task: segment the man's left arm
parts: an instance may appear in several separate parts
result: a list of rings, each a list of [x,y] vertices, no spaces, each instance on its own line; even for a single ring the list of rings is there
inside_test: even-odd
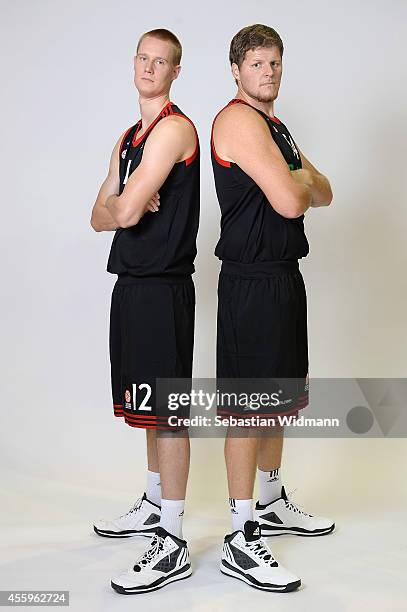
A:
[[[107,198],[105,205],[118,225],[125,228],[136,225],[147,210],[148,203],[156,192],[158,192],[176,162],[180,160],[189,144],[189,124],[185,121],[180,122],[175,118],[169,117],[161,120],[150,134],[144,147],[142,160],[139,165],[130,175],[120,196],[114,195]]]
[[[316,167],[307,159],[297,145],[297,149],[300,153],[302,164],[302,169],[291,171],[293,178],[299,182],[307,184],[310,187],[312,195],[312,200],[311,207],[327,206],[331,204],[333,197],[332,190],[328,178],[318,171]]]

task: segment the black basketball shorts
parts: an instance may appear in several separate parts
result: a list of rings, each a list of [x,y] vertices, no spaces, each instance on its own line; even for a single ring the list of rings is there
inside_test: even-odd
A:
[[[231,415],[242,416],[253,415],[266,416],[271,413],[297,416],[298,410],[308,405],[308,352],[307,329],[307,305],[305,285],[297,260],[281,261],[247,264],[223,261],[218,284],[217,341],[216,379],[262,379],[259,391],[265,392],[265,378],[277,381],[275,385],[270,385],[270,390],[279,388],[278,380],[285,385],[285,400],[272,408],[257,407],[255,411],[248,410],[246,406],[218,405],[218,414],[224,417]],[[222,385],[230,390],[232,386],[224,381]],[[256,385],[254,380],[249,385],[253,391]]]
[[[136,277],[126,274],[119,276],[113,288],[111,302],[109,342],[111,369],[111,380],[114,415],[123,418],[130,427],[168,429],[164,410],[158,410],[156,396],[156,378],[192,378],[192,366],[194,337],[195,291],[192,278],[162,277]]]

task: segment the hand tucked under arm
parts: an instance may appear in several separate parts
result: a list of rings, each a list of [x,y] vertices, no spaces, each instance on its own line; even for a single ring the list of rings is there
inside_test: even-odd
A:
[[[120,196],[109,197],[106,202],[106,206],[119,225],[124,228],[136,225],[148,210],[157,211],[159,200],[156,196],[175,164],[184,158],[193,146],[195,147],[196,138],[194,128],[184,119],[179,120],[178,117],[169,116],[161,120],[148,137],[144,147],[141,162],[129,176]]]
[[[109,171],[107,176],[103,182],[100,189],[95,203],[92,210],[91,219],[91,225],[95,231],[113,231],[118,228],[118,224],[114,219],[109,211],[104,205],[104,204],[109,196],[118,192],[119,188],[119,169],[118,152],[121,140],[123,136],[123,134],[118,140],[112,152],[109,167]]]
[[[302,165],[302,169],[291,172],[292,177],[296,180],[304,181],[309,187],[312,194],[312,207],[327,206],[331,204],[333,197],[332,190],[328,178],[324,175],[307,159],[302,151],[297,147],[300,154]]]
[[[121,209],[120,207],[121,203],[117,195],[114,194],[109,196],[106,200],[104,207],[109,213],[112,219],[116,219],[118,213]],[[140,212],[142,217],[146,212],[158,212],[160,204],[160,196],[157,191],[148,202],[144,209]],[[117,222],[115,221],[115,222],[117,226]]]
[[[328,206],[332,200],[332,191],[328,179],[323,175],[317,172],[314,172],[308,168],[303,168],[296,170],[291,170],[291,176],[297,183],[306,185],[311,189],[312,198],[311,207]]]

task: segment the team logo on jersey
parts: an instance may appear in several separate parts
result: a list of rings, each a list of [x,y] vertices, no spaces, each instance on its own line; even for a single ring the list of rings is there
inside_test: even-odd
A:
[[[129,390],[126,390],[125,393],[125,399],[126,403],[130,403],[131,399],[131,395]]]
[[[127,149],[126,149],[122,151],[121,155],[122,159],[125,159],[127,151]]]
[[[294,142],[290,136],[287,137],[287,135],[283,133],[282,135],[286,140],[290,146],[293,152],[293,153],[298,160],[300,159],[298,151]]]

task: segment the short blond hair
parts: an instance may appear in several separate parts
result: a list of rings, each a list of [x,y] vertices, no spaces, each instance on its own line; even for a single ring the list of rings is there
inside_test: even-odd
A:
[[[145,37],[149,36],[157,38],[157,39],[171,43],[173,47],[173,62],[174,66],[180,65],[182,54],[182,47],[180,42],[178,38],[170,31],[166,29],[155,29],[144,33],[140,38],[138,42],[136,52],[138,52],[140,44]]]

